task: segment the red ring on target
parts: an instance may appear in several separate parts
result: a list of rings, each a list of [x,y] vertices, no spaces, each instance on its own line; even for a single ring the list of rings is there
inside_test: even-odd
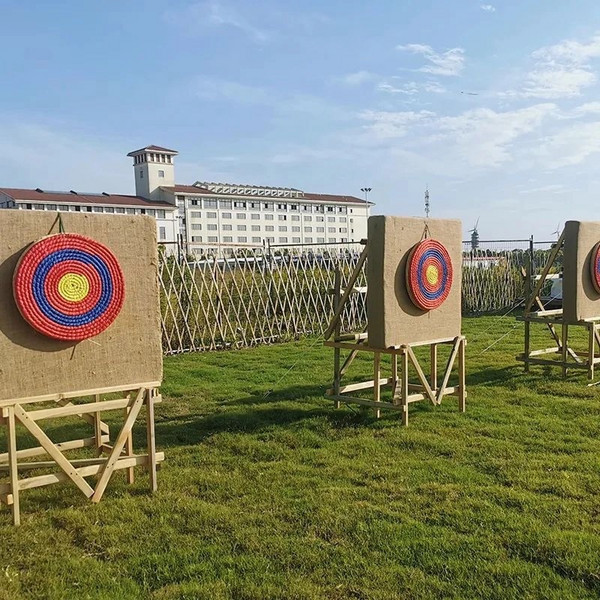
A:
[[[412,301],[418,308],[428,311],[439,307],[448,298],[453,282],[453,268],[449,253],[442,243],[428,237],[414,246],[408,256],[406,268],[406,278],[407,290]]]
[[[596,292],[600,294],[600,242],[595,245],[595,246],[592,252],[590,263],[590,271],[592,283],[594,288]]]

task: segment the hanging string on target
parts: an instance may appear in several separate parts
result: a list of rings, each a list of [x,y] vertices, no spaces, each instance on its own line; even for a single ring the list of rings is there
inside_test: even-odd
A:
[[[94,337],[110,326],[117,317],[123,305],[125,289],[122,271],[115,255],[104,245],[90,238],[78,234],[60,233],[42,238],[27,249],[16,266],[13,278],[13,293],[18,309],[25,320],[37,331],[51,338],[68,341],[78,341]]]

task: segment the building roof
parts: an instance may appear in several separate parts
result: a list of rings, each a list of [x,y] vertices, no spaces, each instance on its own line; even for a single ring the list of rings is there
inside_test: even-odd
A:
[[[162,201],[151,201],[139,196],[103,193],[99,194],[81,193],[61,191],[44,191],[39,188],[35,189],[0,188],[0,193],[3,193],[16,201],[39,202],[47,202],[59,204],[88,204],[120,206],[144,206],[150,208],[154,208],[158,207],[172,210],[176,208],[173,204]]]
[[[177,156],[178,152],[177,151],[154,145],[150,145],[143,148],[129,152],[126,156],[133,156],[139,153],[147,151],[156,152],[160,152],[169,153]]]
[[[302,196],[298,197],[290,198],[271,196],[263,196],[235,193],[229,193],[215,192],[205,188],[193,185],[185,185],[177,184],[174,186],[162,186],[162,189],[172,191],[177,194],[192,194],[226,196],[232,196],[252,198],[257,198],[263,201],[274,200],[301,202],[303,200],[326,203],[340,203],[365,204],[365,200],[353,196],[349,196],[326,194],[318,194],[302,192]],[[373,205],[372,201],[367,204]]]

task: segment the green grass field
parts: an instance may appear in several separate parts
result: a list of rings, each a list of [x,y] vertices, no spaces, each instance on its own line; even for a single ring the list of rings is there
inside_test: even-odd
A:
[[[337,411],[322,395],[331,378],[332,352],[313,340],[247,350],[166,358],[163,403],[157,406],[156,445],[167,454],[159,475],[159,492],[150,496],[147,475],[138,470],[134,486],[126,486],[123,472],[114,477],[101,504],[92,506],[75,487],[64,484],[22,493],[22,527],[13,528],[7,507],[0,508],[0,599],[30,599],[299,599],[524,598],[595,598],[600,597],[600,388],[588,387],[583,373],[574,373],[563,381],[558,370],[535,368],[527,376],[513,358],[522,347],[522,326],[509,317],[466,319],[469,395],[466,414],[458,414],[454,397],[435,408],[423,402],[411,406],[410,427],[402,428],[399,415],[387,412],[377,421],[371,411],[345,407]],[[358,378],[369,376],[369,362],[365,357],[351,373]],[[537,336],[542,347],[551,345],[541,328]],[[143,445],[144,433],[141,427],[135,444]],[[506,337],[484,352],[489,345],[508,332]],[[55,438],[68,433],[62,425]]]

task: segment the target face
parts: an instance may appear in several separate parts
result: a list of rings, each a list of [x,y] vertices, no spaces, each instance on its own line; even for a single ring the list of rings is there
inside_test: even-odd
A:
[[[407,261],[406,274],[407,287],[411,300],[418,308],[428,311],[439,307],[447,298],[451,289],[453,280],[453,272],[452,263],[448,251],[438,240],[426,239],[416,244],[411,251]]]
[[[591,277],[592,283],[596,291],[596,292],[600,293],[600,243],[597,243],[592,252],[590,263]]]
[[[28,248],[18,262],[13,278],[13,292],[18,309],[25,320],[40,333],[58,340],[78,341],[98,335],[112,324],[121,310],[124,299],[124,280],[120,266],[114,254],[105,246],[94,240],[81,235],[63,233],[43,238]]]

